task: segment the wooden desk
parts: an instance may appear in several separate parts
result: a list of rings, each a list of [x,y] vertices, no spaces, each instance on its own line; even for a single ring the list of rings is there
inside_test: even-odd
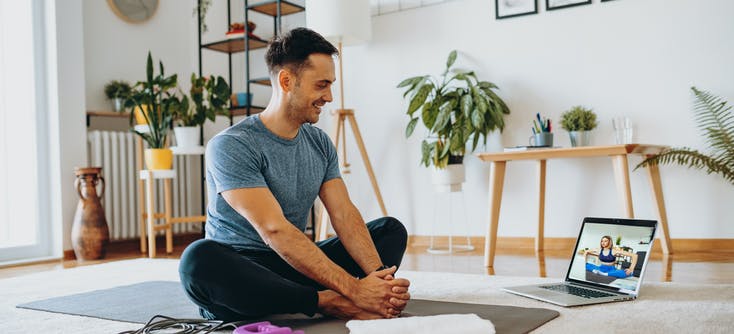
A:
[[[634,144],[622,145],[542,149],[523,151],[491,153],[480,153],[476,155],[483,161],[490,162],[492,166],[489,179],[489,206],[488,229],[485,238],[485,258],[484,263],[486,267],[493,267],[501,201],[505,171],[507,161],[520,160],[538,160],[538,168],[539,196],[538,225],[535,247],[537,253],[544,249],[544,222],[546,167],[546,160],[558,158],[575,158],[607,156],[611,157],[619,197],[626,217],[634,219],[627,154],[639,154],[647,157],[656,155],[666,148],[666,146]],[[646,168],[658,217],[663,253],[667,255],[672,253],[666,214],[658,166],[651,166]]]

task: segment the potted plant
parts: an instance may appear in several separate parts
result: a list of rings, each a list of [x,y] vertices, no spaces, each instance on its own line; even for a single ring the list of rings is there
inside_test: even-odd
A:
[[[598,123],[596,119],[597,117],[593,110],[580,106],[575,106],[561,114],[561,127],[565,130],[569,132],[572,147],[589,146],[589,132],[597,127]]]
[[[450,191],[459,190],[464,179],[463,158],[467,150],[467,143],[471,141],[471,151],[475,150],[481,139],[486,146],[488,133],[495,130],[503,131],[504,125],[503,117],[511,112],[504,101],[492,90],[498,87],[491,82],[479,80],[473,71],[452,69],[457,57],[457,51],[453,50],[449,54],[444,72],[439,78],[428,75],[412,77],[404,80],[398,84],[398,88],[407,87],[403,97],[409,96],[410,103],[406,113],[410,118],[405,131],[406,138],[412,135],[419,120],[427,130],[427,138],[422,141],[422,153],[421,164],[427,167],[435,165],[434,184],[447,184]]]
[[[125,81],[119,80],[113,80],[104,85],[104,92],[106,96],[112,103],[113,110],[116,112],[123,112],[125,99],[127,98],[131,91],[131,87],[129,83]]]
[[[706,171],[709,174],[719,174],[728,182],[734,186],[734,114],[731,110],[731,106],[720,98],[708,92],[699,90],[695,87],[690,87],[696,99],[694,106],[695,118],[701,131],[705,136],[710,146],[710,153],[704,153],[694,149],[684,147],[664,149],[660,154],[649,157],[637,165],[635,169],[651,165],[666,164],[676,164]]]
[[[145,125],[136,127],[132,130],[149,144],[144,153],[146,167],[151,170],[162,169],[172,169],[172,151],[167,148],[167,137],[175,109],[180,107],[181,102],[175,95],[175,88],[177,84],[177,74],[165,77],[163,64],[159,61],[159,75],[154,75],[152,56],[149,51],[146,66],[146,81],[139,81],[134,87],[125,104],[137,111],[145,121]],[[134,117],[131,113],[131,125]]]
[[[228,111],[228,102],[230,98],[230,87],[222,76],[199,77],[192,73],[191,78],[191,88],[189,92],[189,96],[184,96],[174,114],[177,125],[174,129],[176,141],[178,147],[192,147],[199,146],[199,126],[209,120],[214,121],[216,115],[226,115]]]

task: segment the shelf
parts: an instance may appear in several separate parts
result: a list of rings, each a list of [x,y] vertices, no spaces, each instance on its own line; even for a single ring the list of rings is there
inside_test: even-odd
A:
[[[204,146],[183,147],[177,146],[171,146],[170,148],[172,151],[174,155],[204,155],[206,150]]]
[[[243,52],[245,49],[245,38],[238,38],[228,39],[220,41],[209,43],[201,45],[202,48],[208,49],[225,53],[234,53]],[[259,38],[249,37],[249,49],[252,50],[267,47],[268,42]]]
[[[250,83],[262,85],[267,86],[271,86],[271,82],[269,77],[261,77],[259,78],[253,78],[249,80]]]
[[[125,112],[103,111],[97,111],[89,110],[86,112],[87,116],[109,117],[120,118],[127,118],[131,117],[129,112]]]
[[[150,172],[152,175],[153,179],[170,179],[175,178],[176,175],[175,170],[169,169],[171,170],[150,170]],[[149,175],[149,170],[141,170],[139,172],[139,178],[142,180],[147,180]]]
[[[232,116],[247,116],[247,107],[237,107],[229,109],[231,110]],[[256,106],[251,106],[250,109],[250,115],[258,114],[259,113],[263,112],[265,108],[264,107]]]
[[[247,6],[248,9],[257,12],[274,17],[277,16],[277,1],[267,1]],[[305,10],[305,8],[299,5],[286,1],[280,1],[280,10],[281,16],[284,16],[301,12]]]

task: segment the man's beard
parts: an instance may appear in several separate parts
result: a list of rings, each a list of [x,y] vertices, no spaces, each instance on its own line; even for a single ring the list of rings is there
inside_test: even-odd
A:
[[[315,124],[319,119],[319,115],[312,110],[314,102],[305,105],[296,101],[290,100],[287,104],[287,109],[288,117],[293,120],[301,124],[307,123],[311,124]],[[315,120],[310,116],[315,113]]]

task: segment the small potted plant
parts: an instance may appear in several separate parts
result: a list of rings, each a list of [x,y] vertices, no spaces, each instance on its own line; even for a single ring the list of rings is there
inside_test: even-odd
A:
[[[479,80],[473,71],[458,70],[452,69],[457,57],[457,50],[449,52],[444,73],[438,78],[428,75],[412,77],[404,80],[396,87],[400,88],[407,87],[403,97],[409,96],[410,101],[407,112],[410,119],[405,131],[406,137],[410,137],[419,121],[428,129],[427,138],[422,141],[422,156],[421,163],[426,166],[435,166],[434,183],[439,190],[448,186],[449,191],[459,190],[464,180],[463,158],[466,152],[467,143],[471,141],[472,152],[481,140],[486,144],[488,133],[497,130],[502,131],[504,127],[503,117],[511,112],[504,101],[493,91],[497,86],[491,82]]]
[[[128,97],[131,92],[131,86],[128,82],[120,80],[113,80],[104,85],[104,92],[107,98],[111,101],[114,112],[119,112],[123,111],[125,99]]]
[[[180,106],[181,102],[175,94],[175,88],[177,84],[177,74],[165,77],[163,63],[159,62],[160,74],[154,75],[152,56],[149,51],[146,66],[146,81],[139,81],[134,87],[125,104],[127,107],[131,107],[141,115],[147,125],[139,125],[132,130],[149,144],[144,153],[145,162],[148,170],[172,169],[172,152],[167,146],[167,139],[169,128],[172,122],[174,110]],[[133,113],[130,120],[132,125],[133,117]]]
[[[175,110],[174,116],[178,126],[174,127],[177,147],[194,147],[199,146],[199,126],[205,123],[207,119],[214,122],[216,115],[227,115],[228,111],[228,103],[230,95],[230,87],[222,76],[199,77],[192,72],[191,79],[191,88],[189,92],[189,96],[184,96],[179,105]]]
[[[590,109],[580,106],[575,106],[561,114],[561,127],[565,130],[569,132],[572,147],[589,146],[589,132],[597,127],[598,123],[596,114]]]

